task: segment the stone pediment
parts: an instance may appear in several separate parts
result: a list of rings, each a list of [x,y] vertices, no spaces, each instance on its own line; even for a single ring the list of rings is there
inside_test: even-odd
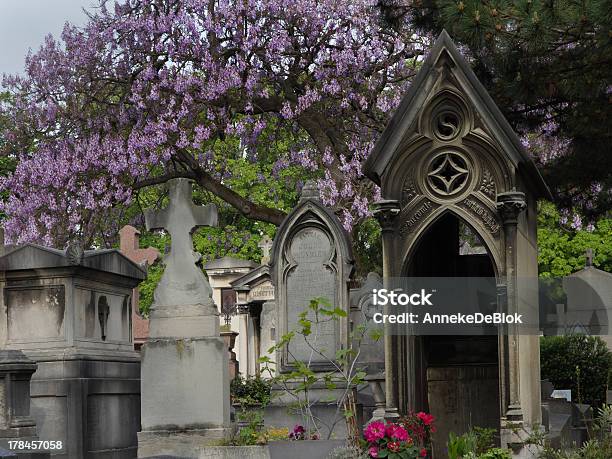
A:
[[[262,265],[249,272],[229,283],[233,289],[243,291],[250,290],[260,284],[267,281],[271,281],[269,265]]]
[[[7,248],[7,253],[0,258],[0,270],[5,271],[62,268],[60,267],[82,267],[114,274],[140,280],[146,279],[146,270],[130,260],[115,249],[99,250],[84,250],[81,259],[76,259],[71,255],[70,250],[60,250],[46,247],[35,244],[26,244]]]
[[[421,150],[435,148],[436,144],[447,143],[459,138],[465,145],[488,144],[505,157],[498,160],[504,160],[513,166],[514,171],[536,196],[550,198],[550,192],[533,162],[510,125],[460,53],[447,32],[443,30],[413,82],[364,165],[364,173],[380,186],[386,175],[390,174],[398,157],[406,150]]]

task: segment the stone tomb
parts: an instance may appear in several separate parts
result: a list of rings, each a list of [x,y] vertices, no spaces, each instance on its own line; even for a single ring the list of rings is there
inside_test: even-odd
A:
[[[522,313],[537,303],[536,202],[540,197],[549,198],[550,194],[534,164],[507,122],[447,34],[442,32],[400,105],[364,165],[364,173],[381,187],[382,199],[375,213],[381,223],[383,243],[383,280],[399,277],[494,277],[498,286],[498,307],[501,312]],[[386,417],[391,419],[409,411],[428,410],[438,419],[438,431],[434,437],[434,458],[446,458],[445,444],[449,430],[460,434],[473,426],[494,427],[500,430],[502,444],[513,448],[516,457],[533,457],[524,443],[525,435],[541,421],[538,335],[520,335],[514,325],[498,336],[394,336],[387,325],[385,332]],[[485,250],[464,250],[460,239],[467,231]],[[532,279],[536,285],[526,290],[517,278]]]
[[[131,335],[131,290],[146,277],[145,271],[115,250],[83,251],[79,244],[72,244],[66,251],[29,244],[6,248],[4,256],[0,257],[1,287],[0,304],[0,347],[22,351],[39,366],[31,379],[31,415],[36,421],[40,440],[61,440],[63,449],[50,451],[56,456],[74,459],[89,458],[126,458],[135,456],[140,418],[140,357],[134,350]]]
[[[238,338],[241,352],[246,358],[241,369],[243,376],[253,376],[260,373],[260,366],[257,360],[263,356],[268,356],[271,360],[275,360],[275,356],[266,352],[276,343],[276,309],[274,285],[271,280],[269,263],[269,254],[272,242],[270,238],[266,236],[260,242],[259,247],[263,250],[262,264],[249,272],[231,282],[231,286],[236,293],[236,311],[240,318],[241,329],[246,331]]]

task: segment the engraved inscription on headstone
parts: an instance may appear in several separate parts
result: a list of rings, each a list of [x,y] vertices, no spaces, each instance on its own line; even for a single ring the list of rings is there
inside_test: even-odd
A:
[[[299,314],[306,309],[313,298],[321,297],[326,299],[332,303],[336,303],[336,293],[335,274],[328,264],[333,254],[333,247],[327,235],[320,228],[304,228],[296,233],[290,244],[289,255],[297,265],[287,275],[287,319],[289,324],[296,324],[299,319]],[[336,321],[327,321],[318,324],[318,330],[313,330],[313,337],[316,333],[317,346],[323,353],[333,359],[336,350]],[[325,361],[320,355],[312,355],[311,349],[307,346],[303,339],[296,339],[289,345],[289,362],[296,360],[310,361],[314,362]],[[308,318],[314,321],[314,313],[310,312]]]

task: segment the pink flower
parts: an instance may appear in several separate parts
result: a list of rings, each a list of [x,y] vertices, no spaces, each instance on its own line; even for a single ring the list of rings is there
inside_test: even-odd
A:
[[[392,423],[388,423],[385,429],[386,436],[392,439],[400,441],[408,441],[408,433],[402,426]]]
[[[400,448],[400,443],[395,441],[394,441],[387,443],[388,450],[392,452],[398,452]]]
[[[435,419],[433,415],[422,412],[418,412],[420,413],[417,413],[417,417],[427,426],[429,426],[433,423]]]
[[[426,457],[427,455],[427,450],[424,448],[422,448],[420,452],[420,456],[422,457]]]
[[[378,447],[376,446],[371,446],[368,451],[370,456],[370,457],[374,458],[378,458]]]
[[[375,442],[381,439],[385,436],[385,426],[382,422],[376,421],[371,423],[365,428],[364,433],[364,438],[369,442]]]

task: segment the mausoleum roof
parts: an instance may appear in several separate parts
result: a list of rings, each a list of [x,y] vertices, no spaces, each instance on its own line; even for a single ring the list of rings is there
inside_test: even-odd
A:
[[[243,268],[254,268],[260,265],[255,262],[250,260],[246,260],[233,257],[229,256],[226,256],[213,260],[204,264],[204,269],[207,270],[236,269]]]
[[[269,265],[261,265],[256,268],[248,272],[247,273],[231,282],[230,283],[233,289],[238,290],[249,290],[260,283],[264,281],[271,281]]]
[[[569,282],[565,282],[565,288],[567,293],[579,301],[585,298],[579,298],[585,295],[584,285],[574,283],[572,280],[577,279],[581,280],[584,284],[590,288],[592,294],[599,296],[601,303],[610,306],[610,302],[612,298],[612,273],[607,272],[592,266],[586,266],[586,267],[568,276]],[[575,291],[579,293],[578,295],[572,295]]]
[[[550,191],[530,156],[525,150],[516,134],[502,113],[459,51],[446,31],[442,31],[427,58],[377,142],[372,152],[364,164],[364,173],[380,186],[382,178],[393,159],[401,150],[403,141],[414,128],[420,112],[436,89],[436,82],[441,75],[437,66],[441,58],[448,60],[450,72],[459,86],[458,88],[472,105],[479,116],[515,168],[526,178],[536,195],[551,199]]]
[[[5,247],[5,254],[0,257],[0,271],[26,270],[78,266],[128,277],[141,280],[146,279],[146,270],[123,255],[116,249],[88,250],[83,251],[83,258],[78,261],[73,260],[71,256],[67,254],[67,250],[61,250],[30,243],[22,245]]]

